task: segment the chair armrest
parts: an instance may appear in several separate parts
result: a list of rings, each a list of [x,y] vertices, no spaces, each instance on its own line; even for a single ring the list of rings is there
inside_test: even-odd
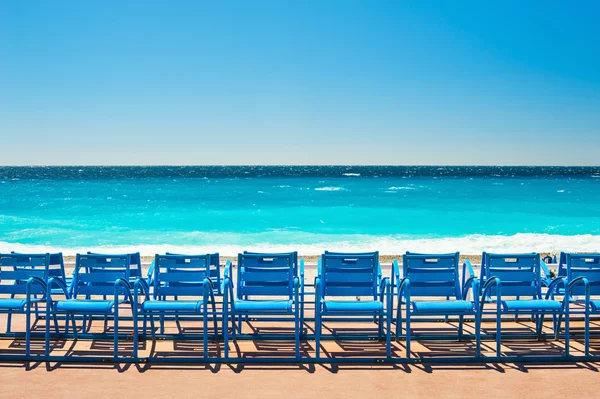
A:
[[[139,278],[135,280],[133,287],[134,294],[137,298],[138,289],[140,289],[144,295],[146,300],[150,299],[149,298],[150,291],[150,287],[148,283],[145,279]]]
[[[41,287],[46,294],[47,295],[48,295],[48,291],[47,284],[44,280],[38,277],[34,276],[28,278],[26,282],[26,293],[27,303],[31,302],[30,301],[31,294],[30,290],[32,285],[37,285]]]
[[[305,288],[304,281],[305,277],[304,262],[305,264],[304,259],[300,259],[300,263],[299,265],[300,269],[299,271],[300,275],[299,279],[300,289],[300,293],[302,297],[302,302],[303,300]]]
[[[387,294],[389,295],[391,285],[389,277],[384,277],[380,282],[379,287],[380,297],[380,301],[383,302],[383,299],[385,295],[387,297],[386,293]]]
[[[320,277],[322,273],[322,258],[320,258],[318,259],[317,268],[317,276]]]
[[[147,273],[148,284],[152,284],[154,278],[155,264],[155,258],[151,263]]]
[[[478,278],[474,277],[469,277],[464,286],[463,285],[462,298],[464,300],[466,300],[469,292],[471,289],[473,292],[473,296],[474,302],[478,302],[478,300],[480,292],[480,281]]]
[[[206,299],[209,295],[210,296],[210,300],[213,305],[213,310],[214,308],[215,303],[214,290],[214,286],[211,279],[209,278],[204,278],[203,282],[204,294],[204,295]]]
[[[131,293],[132,289],[131,284],[130,286],[129,282],[122,278],[119,278],[115,280],[114,287],[114,291],[115,305],[116,307],[118,303],[119,291],[119,287],[125,288],[125,292],[124,296],[127,297],[133,302],[133,298]]]
[[[319,277],[315,277],[315,311],[320,311],[320,307],[322,298],[322,289],[321,284],[322,286],[321,278]]]
[[[546,299],[554,298],[555,292],[560,286],[562,284],[567,290],[568,282],[567,284],[567,279],[564,277],[557,277],[549,282],[548,285],[548,289],[546,293],[545,298]]]
[[[229,302],[231,308],[234,309],[234,302],[233,287],[233,283],[230,276],[226,276],[223,281],[223,285],[224,289],[223,291],[224,299],[224,304],[228,302]],[[228,301],[230,296],[232,301]]]
[[[394,258],[393,260],[392,258],[392,266],[391,281],[392,289],[396,287],[396,282],[400,280],[400,273],[398,260]]]
[[[401,279],[397,281],[398,289],[398,293],[397,291],[398,299],[398,305],[399,307],[402,302],[402,297],[404,292],[404,298],[407,305],[407,307],[410,302],[410,279],[406,277]]]
[[[482,296],[481,294],[482,302],[481,300],[482,305],[482,307],[485,302],[485,297],[488,296],[488,291],[490,291],[493,286],[497,286],[496,298],[498,302],[501,300],[501,281],[498,277],[494,276],[493,276],[489,278],[488,278],[485,283],[482,289]]]
[[[47,285],[48,295],[51,299],[51,291],[53,286],[55,285],[59,287],[63,292],[66,298],[69,299],[72,297],[72,286],[70,287],[67,286],[66,282],[62,279],[58,277],[53,277],[49,279],[48,280]]]
[[[540,267],[544,275],[544,277],[542,277],[542,283],[547,286],[549,287],[553,280],[552,277],[551,273],[546,263],[542,260],[540,260]]]
[[[569,282],[566,288],[565,296],[570,298],[572,290],[577,286],[580,285],[584,285],[586,300],[589,301],[590,293],[590,285],[589,280],[585,277],[581,276],[574,279]]]
[[[224,268],[224,277],[232,277],[231,272],[232,274],[231,265],[232,267],[232,263],[230,259],[227,259]]]

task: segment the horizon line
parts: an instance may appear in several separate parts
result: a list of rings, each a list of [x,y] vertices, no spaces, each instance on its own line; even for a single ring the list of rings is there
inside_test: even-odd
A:
[[[598,168],[600,165],[555,165],[541,164],[537,165],[517,164],[421,164],[20,164],[8,165],[0,164],[0,168],[9,167],[43,167],[47,168],[60,167],[512,167],[535,168],[539,167],[560,168],[570,167],[583,168]]]

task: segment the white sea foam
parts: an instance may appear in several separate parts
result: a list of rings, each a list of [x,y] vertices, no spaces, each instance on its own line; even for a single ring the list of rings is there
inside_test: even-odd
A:
[[[221,234],[197,233],[198,244],[177,245],[173,244],[92,246],[88,247],[64,247],[0,242],[0,253],[6,253],[11,251],[37,253],[62,251],[66,256],[88,251],[121,253],[126,252],[139,252],[144,255],[152,255],[165,252],[196,253],[218,252],[225,255],[234,255],[244,250],[272,252],[281,252],[296,250],[303,255],[319,255],[325,250],[348,251],[361,251],[378,250],[383,254],[400,254],[406,251],[441,253],[459,251],[464,254],[478,254],[485,250],[491,252],[548,252],[557,253],[561,251],[584,252],[596,252],[600,250],[600,235],[592,235],[588,234],[571,236],[544,234],[519,234],[508,236],[474,234],[462,237],[436,238],[417,238],[406,236],[331,235],[294,232],[283,233],[278,231],[254,234],[237,234],[229,233]]]
[[[360,173],[345,173],[341,174],[344,176],[348,176],[351,177],[349,176],[357,177],[361,175]]]
[[[566,191],[564,189],[560,189],[560,190],[555,191],[558,193],[563,193]]]
[[[391,191],[408,190],[414,190],[417,188],[410,186],[391,186],[393,187],[389,187],[387,190]]]
[[[331,187],[327,186],[329,187],[323,187],[315,188],[315,191],[342,191],[346,190],[342,187]]]

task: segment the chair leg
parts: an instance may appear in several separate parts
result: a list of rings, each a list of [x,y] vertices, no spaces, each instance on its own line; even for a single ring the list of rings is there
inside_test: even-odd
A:
[[[227,307],[225,306],[223,310],[223,318],[222,322],[223,338],[224,354],[226,360],[229,356],[229,348],[228,344],[229,338],[229,317]],[[235,329],[235,326],[233,326],[233,329]]]
[[[378,338],[380,341],[383,335],[383,312],[379,315],[378,320]]]
[[[75,315],[73,314],[71,314],[71,319],[73,326],[73,335],[75,340],[79,339],[78,338],[78,333],[76,324],[75,319]]]
[[[411,330],[410,317],[410,313],[407,308],[406,315],[406,339],[405,337],[406,344],[406,350],[407,352],[406,357],[409,358],[411,357]]]
[[[134,306],[133,313],[133,358],[137,360],[138,356],[138,345],[139,341],[138,324],[138,311],[136,310],[136,306]]]
[[[475,316],[476,342],[476,357],[480,357],[481,355],[481,316],[477,314]]]
[[[497,357],[501,357],[501,319],[500,304],[498,303],[497,307],[496,328],[496,349]]]
[[[590,315],[589,306],[586,306],[585,312],[584,337],[584,354],[585,356],[589,356],[589,349],[590,327]]]
[[[570,348],[570,316],[569,309],[565,309],[565,356],[569,356]],[[584,345],[584,349],[585,351],[585,347]]]
[[[114,358],[117,362],[119,358],[118,355],[118,323],[119,319],[118,314],[118,303],[115,304],[114,317]]]
[[[295,318],[295,355],[296,359],[300,359],[300,315],[298,311]]]
[[[50,354],[50,321],[49,323],[50,317],[50,306],[46,306],[46,315],[45,336],[45,355],[47,358]],[[55,322],[55,325],[57,329],[57,334],[58,332],[58,328],[56,324],[57,322],[55,313],[53,318]]]
[[[402,318],[401,305],[399,302],[396,316],[396,340],[397,342],[400,338],[400,337],[402,330]]]
[[[320,357],[320,349],[321,329],[322,329],[321,316],[319,309],[316,309],[315,330],[315,346],[316,358],[319,359]]]
[[[52,316],[54,322],[55,330],[57,334],[59,333],[59,329],[57,315],[55,314],[53,314],[53,318]],[[49,315],[47,312],[47,317],[49,317]]]
[[[461,341],[462,341],[463,331],[463,325],[464,317],[463,315],[459,315],[459,319],[458,336],[458,340]]]
[[[164,334],[164,312],[160,312],[159,316],[160,324],[160,334]]]
[[[207,302],[205,299],[203,307],[203,343],[204,359],[208,358],[208,314],[207,310],[208,310]]]
[[[391,321],[393,313],[393,307],[387,312],[386,319],[386,356],[387,358],[391,358]]]
[[[543,324],[544,320],[545,313],[544,312],[540,312],[537,316],[536,325],[536,331],[537,339],[539,340],[541,339],[542,331]]]
[[[11,332],[12,316],[12,315],[10,312],[7,317],[7,323],[6,332],[9,333]]]
[[[30,356],[30,344],[31,336],[30,338],[31,332],[31,324],[30,326],[31,320],[31,305],[29,302],[26,306],[26,356]]]

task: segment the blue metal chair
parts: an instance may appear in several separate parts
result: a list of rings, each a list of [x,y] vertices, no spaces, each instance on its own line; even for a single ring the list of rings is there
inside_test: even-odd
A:
[[[82,333],[86,333],[86,316],[101,315],[107,317],[112,315],[114,322],[114,358],[118,359],[118,336],[119,304],[128,302],[132,305],[131,285],[129,285],[131,254],[109,256],[96,254],[77,254],[72,286],[72,295],[70,299],[66,284],[58,278],[52,278],[48,280],[48,287],[57,285],[61,288],[68,299],[54,301],[51,294],[47,295],[46,314],[47,321],[51,316],[64,315],[66,319],[65,329],[67,334],[69,329],[69,317],[73,324],[73,337],[77,339],[77,328],[74,315],[83,315]],[[50,334],[47,322],[46,337],[46,355],[49,356],[49,346]]]
[[[320,359],[320,345],[323,316],[369,316],[368,320],[378,319],[378,335],[380,339],[383,335],[384,317],[386,325],[386,357],[391,357],[391,343],[390,332],[392,297],[389,278],[380,279],[379,252],[365,253],[341,253],[325,252],[320,259],[318,267],[318,275],[315,280],[315,327],[316,357]],[[359,300],[358,297],[369,297],[373,300]],[[344,297],[353,297],[353,299],[341,299]]]
[[[145,279],[138,278],[134,284],[134,358],[138,357],[138,342],[139,338],[138,321],[140,315],[144,316],[144,335],[146,331],[146,316],[150,317],[153,342],[156,337],[153,316],[158,313],[161,317],[161,333],[164,333],[164,315],[169,314],[177,316],[186,315],[203,316],[203,333],[204,357],[208,358],[208,306],[212,306],[212,315],[214,326],[214,334],[217,334],[216,307],[213,285],[211,279],[210,267],[212,255],[178,255],[168,254],[155,256],[152,282],[153,286],[153,299],[150,299],[150,287]],[[144,301],[138,306],[138,300],[140,292],[144,297]],[[180,299],[185,297],[190,299]]]
[[[233,338],[242,333],[242,318],[252,315],[264,316],[281,315],[294,316],[295,357],[300,358],[301,309],[300,292],[302,283],[298,277],[297,252],[272,254],[266,253],[244,253],[238,255],[236,287],[236,296],[234,296],[230,269],[224,279],[223,326],[225,357],[228,357],[229,320],[231,318]],[[302,261],[299,268],[303,268]],[[238,320],[236,327],[236,316]]]
[[[584,304],[583,312],[585,316],[584,333],[584,348],[585,356],[589,356],[590,322],[590,313],[596,314],[600,314],[600,254],[585,254],[561,253],[561,258],[564,262],[567,281],[567,294],[570,303]],[[582,313],[575,311],[571,310],[570,313]],[[569,322],[568,318],[565,323]]]
[[[521,254],[493,254],[484,252],[482,256],[481,277],[482,284],[481,311],[483,315],[485,305],[490,302],[496,302],[496,348],[497,356],[501,357],[501,340],[502,334],[501,327],[502,315],[530,314],[536,318],[536,336],[541,338],[544,314],[553,314],[555,338],[558,339],[560,331],[560,320],[566,315],[565,334],[565,354],[568,355],[569,349],[569,334],[568,325],[569,307],[565,306],[566,300],[561,301],[553,299],[558,287],[566,284],[566,279],[560,277],[554,280],[549,284],[547,293],[544,297],[541,290],[543,285],[541,274],[541,262],[539,254],[535,253]],[[503,299],[508,297],[512,299]]]
[[[26,355],[30,356],[31,322],[32,305],[37,312],[37,305],[44,302],[47,292],[47,282],[50,260],[50,254],[40,255],[12,254],[0,254],[0,313],[7,314],[7,333],[10,332],[12,314],[26,314],[25,334],[26,342]]]
[[[47,275],[44,279],[45,282],[50,277],[54,277],[65,278],[64,262],[62,253],[49,253],[49,262]],[[11,254],[24,256],[22,259],[27,259],[31,257],[38,259],[47,255],[43,254],[20,253],[12,251],[11,250]],[[9,313],[7,323],[7,332],[10,332],[12,315]],[[35,311],[36,321],[40,319],[38,306],[34,306]],[[21,270],[24,266],[14,266],[14,271]],[[16,280],[14,284],[23,284],[26,282]],[[37,268],[33,266],[25,266],[25,268]],[[55,293],[60,293],[59,291],[55,290]]]
[[[300,318],[301,334],[304,323],[304,302],[305,296],[304,273],[304,261],[302,258],[299,263],[297,252],[284,252],[280,253],[267,253],[269,254],[262,253],[263,255],[267,255],[274,256],[272,255],[283,256],[292,256],[293,260],[294,270],[294,275],[299,276],[300,284],[300,292],[299,296],[300,304]],[[231,264],[228,260],[225,270],[225,274],[226,273],[231,271]],[[262,254],[258,252],[257,252],[243,251],[244,254]]]
[[[463,267],[463,285],[461,285],[458,266],[459,262],[459,253],[439,254],[420,254],[407,252],[403,257],[403,278],[397,281],[398,305],[396,319],[396,339],[399,339],[402,329],[402,304],[406,305],[406,345],[407,357],[411,357],[411,317],[416,316],[445,316],[447,321],[448,316],[459,316],[458,339],[461,340],[463,335],[463,324],[464,316],[473,316],[475,321],[476,351],[476,356],[480,356],[480,325],[481,317],[479,309],[479,295],[480,291],[479,280],[475,278],[470,262],[466,261]],[[469,290],[473,291],[473,301],[467,299]],[[469,268],[470,276],[465,281],[466,269]],[[398,268],[397,262],[393,262],[394,268]],[[414,301],[414,297],[420,298]]]

